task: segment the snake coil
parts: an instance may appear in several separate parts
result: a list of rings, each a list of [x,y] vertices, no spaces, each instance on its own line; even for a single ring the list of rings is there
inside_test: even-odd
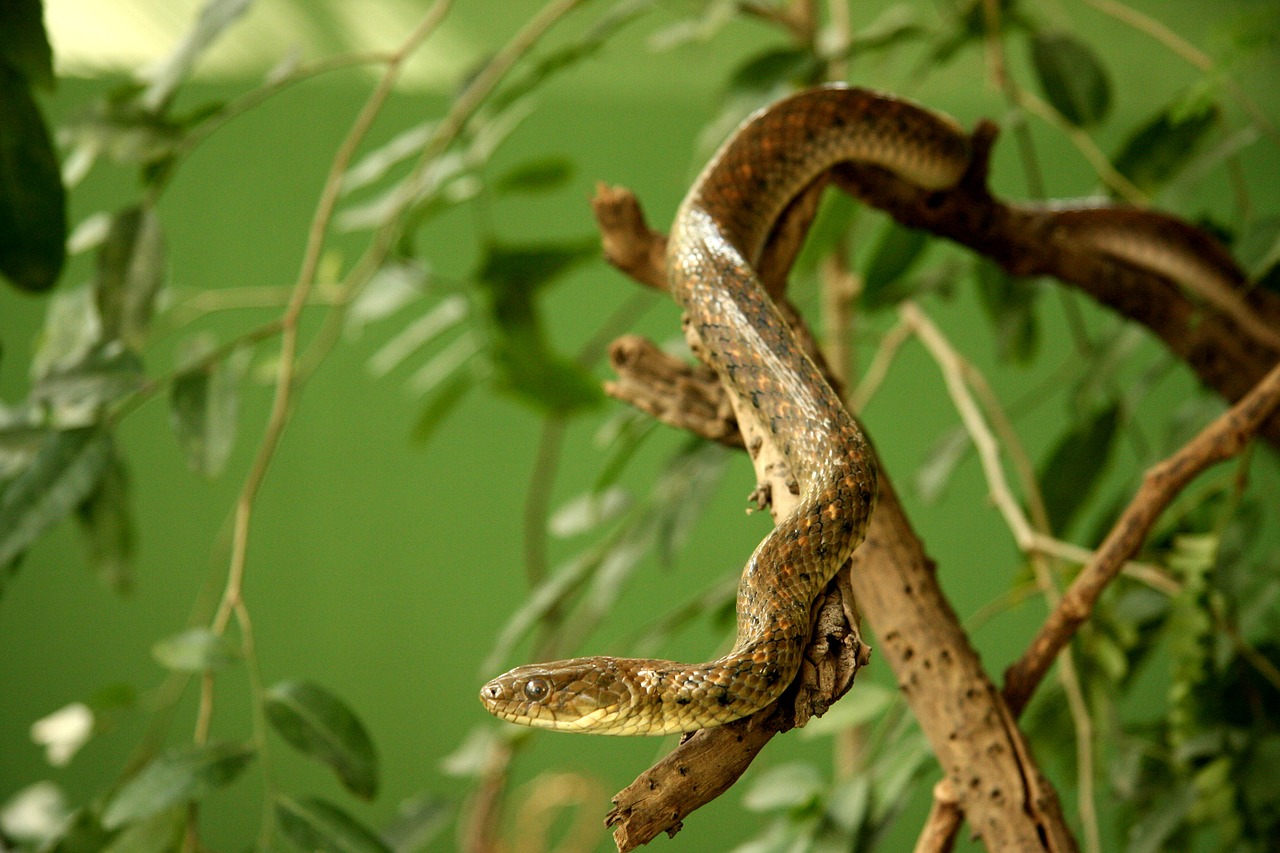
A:
[[[785,459],[800,490],[800,502],[755,549],[742,574],[737,597],[737,640],[729,653],[708,663],[686,664],[666,660],[588,657],[518,667],[484,685],[480,699],[492,714],[514,723],[561,730],[623,735],[686,732],[718,725],[752,714],[776,700],[796,676],[808,636],[810,604],[865,536],[878,489],[875,460],[862,432],[802,348],[763,287],[754,269],[770,231],[788,203],[816,177],[841,161],[879,166],[929,191],[950,188],[962,177],[970,159],[966,134],[952,120],[910,102],[862,89],[831,85],[790,96],[747,119],[705,167],[678,210],[668,239],[667,266],[671,290],[702,342],[706,358],[735,398],[751,409]],[[1203,233],[1168,217],[1098,210],[1061,210],[1061,227],[1096,250],[1167,275],[1193,278],[1186,286],[1196,292],[1236,292],[1231,260],[1197,251],[1187,232]]]

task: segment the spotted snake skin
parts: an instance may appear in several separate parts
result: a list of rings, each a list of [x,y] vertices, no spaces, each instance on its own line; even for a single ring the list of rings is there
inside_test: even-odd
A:
[[[667,265],[671,291],[700,339],[706,359],[733,395],[749,407],[787,463],[800,491],[799,505],[759,544],[743,571],[737,597],[737,639],[729,653],[708,663],[686,664],[666,660],[588,657],[518,667],[483,686],[481,700],[492,714],[518,724],[570,731],[622,735],[682,733],[718,725],[755,713],[776,700],[796,676],[808,638],[811,603],[865,536],[877,491],[877,466],[861,430],[804,351],[753,270],[774,225],[789,202],[822,173],[841,161],[881,167],[929,191],[950,188],[962,177],[969,160],[967,136],[952,120],[907,101],[863,89],[829,86],[794,94],[747,119],[709,162],[678,209],[668,240]],[[1064,220],[1088,239],[1090,219]],[[1124,257],[1124,241],[1114,241],[1118,255]]]

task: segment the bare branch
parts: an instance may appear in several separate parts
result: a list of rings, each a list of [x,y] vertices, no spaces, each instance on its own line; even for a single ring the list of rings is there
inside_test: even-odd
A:
[[[1023,655],[1005,673],[1005,694],[1012,709],[1022,709],[1056,656],[1091,613],[1104,588],[1118,575],[1125,561],[1137,552],[1163,510],[1203,470],[1240,452],[1280,403],[1280,364],[1276,365],[1241,401],[1217,418],[1177,452],[1148,470],[1137,493],[1087,566],[1083,569]]]

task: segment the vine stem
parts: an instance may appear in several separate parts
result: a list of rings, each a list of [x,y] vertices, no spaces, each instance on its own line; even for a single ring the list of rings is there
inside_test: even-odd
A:
[[[290,416],[293,401],[300,318],[314,286],[321,254],[347,169],[391,92],[407,57],[433,32],[452,5],[452,0],[436,0],[409,36],[389,58],[378,85],[366,101],[331,163],[311,224],[298,278],[279,324],[281,348],[271,410],[262,440],[235,505],[230,559],[224,591],[210,627],[218,635],[224,634],[232,617],[236,618],[249,671],[250,687],[254,697],[254,739],[262,766],[267,767],[263,688],[254,646],[252,622],[242,595],[253,506]],[[213,678],[209,674],[203,679],[194,740],[199,744],[207,741],[213,706]],[[259,849],[269,849],[272,827],[269,797],[258,843]],[[183,848],[198,846],[195,828],[195,808],[189,813]],[[268,792],[273,787],[269,774],[264,776]],[[274,333],[274,323],[262,328]]]

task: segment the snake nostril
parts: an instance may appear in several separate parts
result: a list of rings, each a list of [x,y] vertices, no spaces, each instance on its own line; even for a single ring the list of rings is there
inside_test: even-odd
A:
[[[502,698],[502,690],[500,685],[494,684],[487,684],[482,688],[481,693],[482,697],[491,700],[498,700]]]

